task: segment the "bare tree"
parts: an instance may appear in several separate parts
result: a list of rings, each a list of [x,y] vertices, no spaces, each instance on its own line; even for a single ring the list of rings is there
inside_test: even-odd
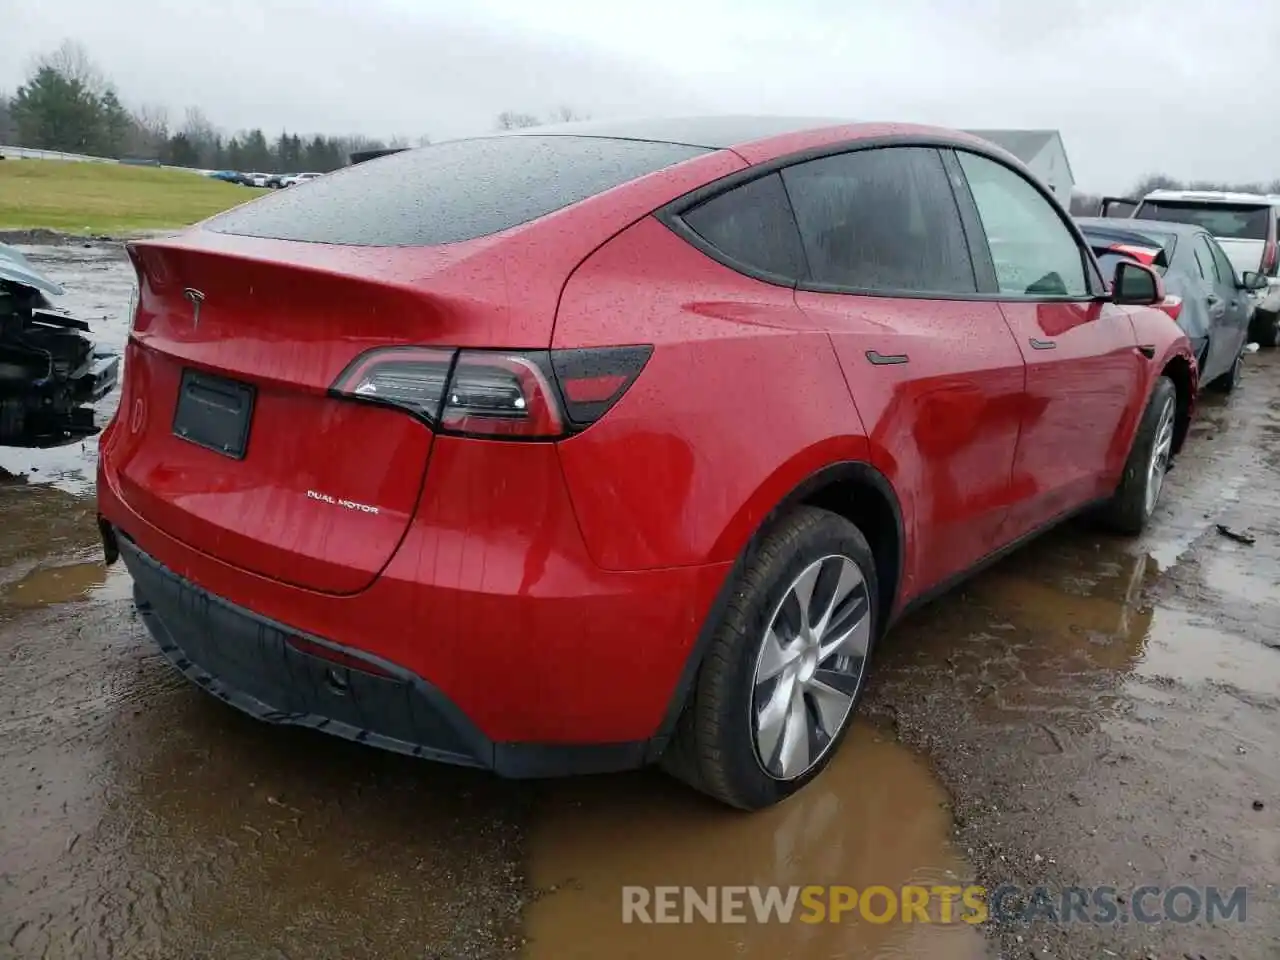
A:
[[[52,69],[68,81],[78,83],[83,89],[96,96],[101,96],[106,92],[107,84],[104,74],[89,56],[87,50],[78,42],[67,39],[55,50],[36,58],[33,65],[36,70],[43,68]]]
[[[11,99],[7,92],[0,90],[0,144],[7,144],[12,143],[16,140],[17,130],[11,111]]]
[[[210,167],[216,164],[222,136],[199,107],[187,107],[181,132],[191,146],[197,158],[197,163],[204,167]]]
[[[418,137],[416,145],[420,147],[424,147],[430,145],[432,142],[431,136],[425,134]]]
[[[168,112],[164,105],[144,104],[132,114],[133,128],[126,141],[125,150],[129,155],[142,158],[159,159],[169,139],[170,134]]]
[[[496,125],[498,130],[509,130],[532,127],[541,125],[542,121],[535,115],[513,111],[504,111],[497,116]]]
[[[572,107],[567,105],[561,105],[550,113],[550,122],[569,122],[589,120],[591,115],[579,112]]]
[[[1070,201],[1069,211],[1072,216],[1095,216],[1100,212],[1101,197],[1078,191],[1073,191]]]
[[[1138,200],[1153,190],[1162,189],[1184,189],[1183,183],[1167,175],[1161,174],[1151,174],[1146,176],[1130,191],[1129,196]]]

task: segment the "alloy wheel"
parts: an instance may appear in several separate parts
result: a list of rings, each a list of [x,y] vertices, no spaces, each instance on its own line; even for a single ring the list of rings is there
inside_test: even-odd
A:
[[[792,582],[772,614],[756,660],[751,708],[751,727],[757,760],[768,775],[778,780],[792,780],[804,775],[822,759],[847,721],[863,679],[871,637],[871,608],[867,582],[858,565],[851,558],[834,553],[810,563]]]
[[[1166,401],[1159,417],[1148,470],[1148,478],[1146,490],[1146,511],[1148,515],[1153,513],[1158,501],[1171,458],[1174,430],[1174,402],[1171,396]]]

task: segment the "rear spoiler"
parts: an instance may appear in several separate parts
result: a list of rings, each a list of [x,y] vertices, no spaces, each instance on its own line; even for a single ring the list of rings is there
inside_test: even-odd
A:
[[[1169,264],[1166,249],[1154,244],[1147,238],[1140,235],[1117,232],[1104,235],[1098,234],[1090,235],[1086,233],[1086,239],[1090,241],[1090,246],[1096,257],[1106,253],[1118,253],[1137,260],[1147,265],[1168,268]]]
[[[1098,217],[1106,217],[1125,218],[1130,217],[1140,204],[1140,200],[1123,197],[1103,197],[1100,202]],[[1112,209],[1123,205],[1129,208],[1121,212],[1111,213]]]

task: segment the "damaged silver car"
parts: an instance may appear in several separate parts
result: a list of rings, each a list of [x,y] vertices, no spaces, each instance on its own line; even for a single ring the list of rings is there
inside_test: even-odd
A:
[[[75,442],[100,432],[93,405],[110,393],[119,381],[120,356],[100,349],[89,335],[89,324],[54,309],[49,298],[62,295],[63,289],[35,268],[16,248],[0,243],[0,446],[23,447],[53,447]]]

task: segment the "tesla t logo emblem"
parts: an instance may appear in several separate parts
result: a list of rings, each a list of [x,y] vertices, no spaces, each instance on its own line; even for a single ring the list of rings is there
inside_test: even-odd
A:
[[[198,328],[200,317],[201,306],[205,299],[205,295],[197,289],[193,288],[185,288],[182,295],[193,305],[193,329]]]

